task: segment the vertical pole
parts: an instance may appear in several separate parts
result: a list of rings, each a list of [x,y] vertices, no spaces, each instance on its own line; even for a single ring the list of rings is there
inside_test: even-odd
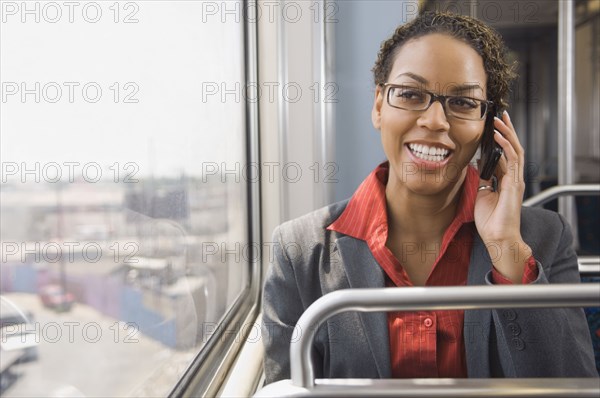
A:
[[[315,74],[315,81],[319,82],[317,89],[319,93],[318,100],[315,106],[315,128],[316,136],[314,141],[315,145],[314,151],[318,169],[318,185],[314,191],[314,203],[316,208],[330,204],[333,200],[333,185],[326,179],[329,171],[328,164],[333,161],[335,155],[333,151],[335,128],[333,121],[333,103],[337,100],[329,94],[338,92],[336,88],[334,92],[330,89],[336,87],[333,71],[334,53],[334,28],[331,23],[335,21],[335,16],[328,13],[330,5],[335,12],[338,6],[334,0],[318,0],[312,4],[319,7],[319,11],[316,15],[313,28],[315,39],[313,44],[315,48],[313,62]]]
[[[477,8],[478,3],[479,2],[475,0],[471,0],[469,3],[469,16],[473,18],[477,18],[477,12],[478,6]]]
[[[558,35],[559,42],[558,53],[558,137],[559,141],[558,150],[559,171],[558,180],[558,185],[574,184],[574,156],[573,134],[574,94],[574,54],[575,50],[574,43],[574,15],[573,2],[569,0],[563,0],[558,3],[559,8]],[[573,225],[574,220],[573,213],[573,197],[561,197],[559,201],[559,212]]]
[[[277,18],[278,40],[277,48],[278,64],[278,80],[282,87],[288,83],[288,71],[287,34],[286,21],[279,14]],[[288,119],[289,113],[288,104],[281,95],[278,99],[278,104],[279,146],[279,156],[280,168],[288,163]],[[289,183],[285,180],[280,187],[279,199],[280,201],[280,222],[289,220]],[[284,9],[285,4],[285,0],[280,0],[278,5],[280,10]]]
[[[335,108],[337,101],[339,89],[335,72],[335,53],[336,49],[335,45],[336,41],[335,30],[338,20],[334,17],[330,20],[326,17],[328,9],[328,4],[332,5],[335,12],[339,11],[339,5],[337,0],[325,0],[324,4],[323,21],[323,59],[322,63],[323,67],[322,71],[324,80],[328,88],[328,93],[332,92],[330,88],[334,89],[332,98],[323,96],[323,116],[322,120],[323,138],[323,155],[324,159],[322,168],[329,162],[333,166],[337,167],[337,162],[335,152],[335,140],[336,134],[335,115]],[[324,183],[325,199],[325,204],[329,204],[333,202],[334,198],[334,184],[329,180]],[[331,169],[327,168],[328,172]]]

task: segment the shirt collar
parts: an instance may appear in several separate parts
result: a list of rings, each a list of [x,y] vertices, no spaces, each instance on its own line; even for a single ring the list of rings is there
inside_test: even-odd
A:
[[[334,231],[366,241],[382,227],[387,227],[387,215],[385,189],[389,174],[389,162],[386,161],[377,166],[361,184],[350,200],[344,211],[327,229]],[[475,167],[467,166],[467,173],[459,201],[457,213],[452,223],[454,225],[461,225],[465,223],[474,221],[474,207],[479,177]]]

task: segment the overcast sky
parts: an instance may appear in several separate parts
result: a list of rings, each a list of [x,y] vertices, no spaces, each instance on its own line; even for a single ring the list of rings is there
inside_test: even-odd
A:
[[[0,76],[2,91],[0,133],[2,162],[24,162],[31,169],[37,161],[42,166],[48,162],[78,162],[84,164],[95,162],[106,168],[118,161],[123,174],[125,162],[134,162],[139,169],[138,176],[157,175],[199,175],[202,162],[233,162],[242,155],[243,97],[239,100],[230,94],[222,104],[220,93],[202,96],[203,90],[225,87],[231,89],[243,83],[242,25],[229,16],[223,24],[220,14],[210,15],[200,1],[150,1],[120,2],[118,16],[113,1],[79,2],[71,9],[62,2],[27,2],[30,13],[24,13],[21,1],[13,2],[2,1],[2,21],[0,35]],[[21,98],[23,85],[33,93]],[[95,104],[98,86],[103,91]],[[40,103],[35,102],[35,91],[39,94]],[[62,95],[57,101],[58,87]]]

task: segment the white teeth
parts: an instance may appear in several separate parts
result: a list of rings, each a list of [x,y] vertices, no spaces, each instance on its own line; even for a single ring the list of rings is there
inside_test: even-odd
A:
[[[430,161],[443,161],[447,156],[450,150],[443,148],[435,147],[431,147],[421,144],[414,144],[412,143],[408,145],[412,153],[419,158]]]

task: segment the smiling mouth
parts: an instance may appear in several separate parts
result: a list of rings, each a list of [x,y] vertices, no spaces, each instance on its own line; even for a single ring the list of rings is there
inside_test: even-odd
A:
[[[407,145],[412,154],[414,154],[417,158],[422,159],[428,161],[436,162],[440,162],[446,159],[450,154],[452,152],[445,148],[430,146],[419,144],[411,143]]]

